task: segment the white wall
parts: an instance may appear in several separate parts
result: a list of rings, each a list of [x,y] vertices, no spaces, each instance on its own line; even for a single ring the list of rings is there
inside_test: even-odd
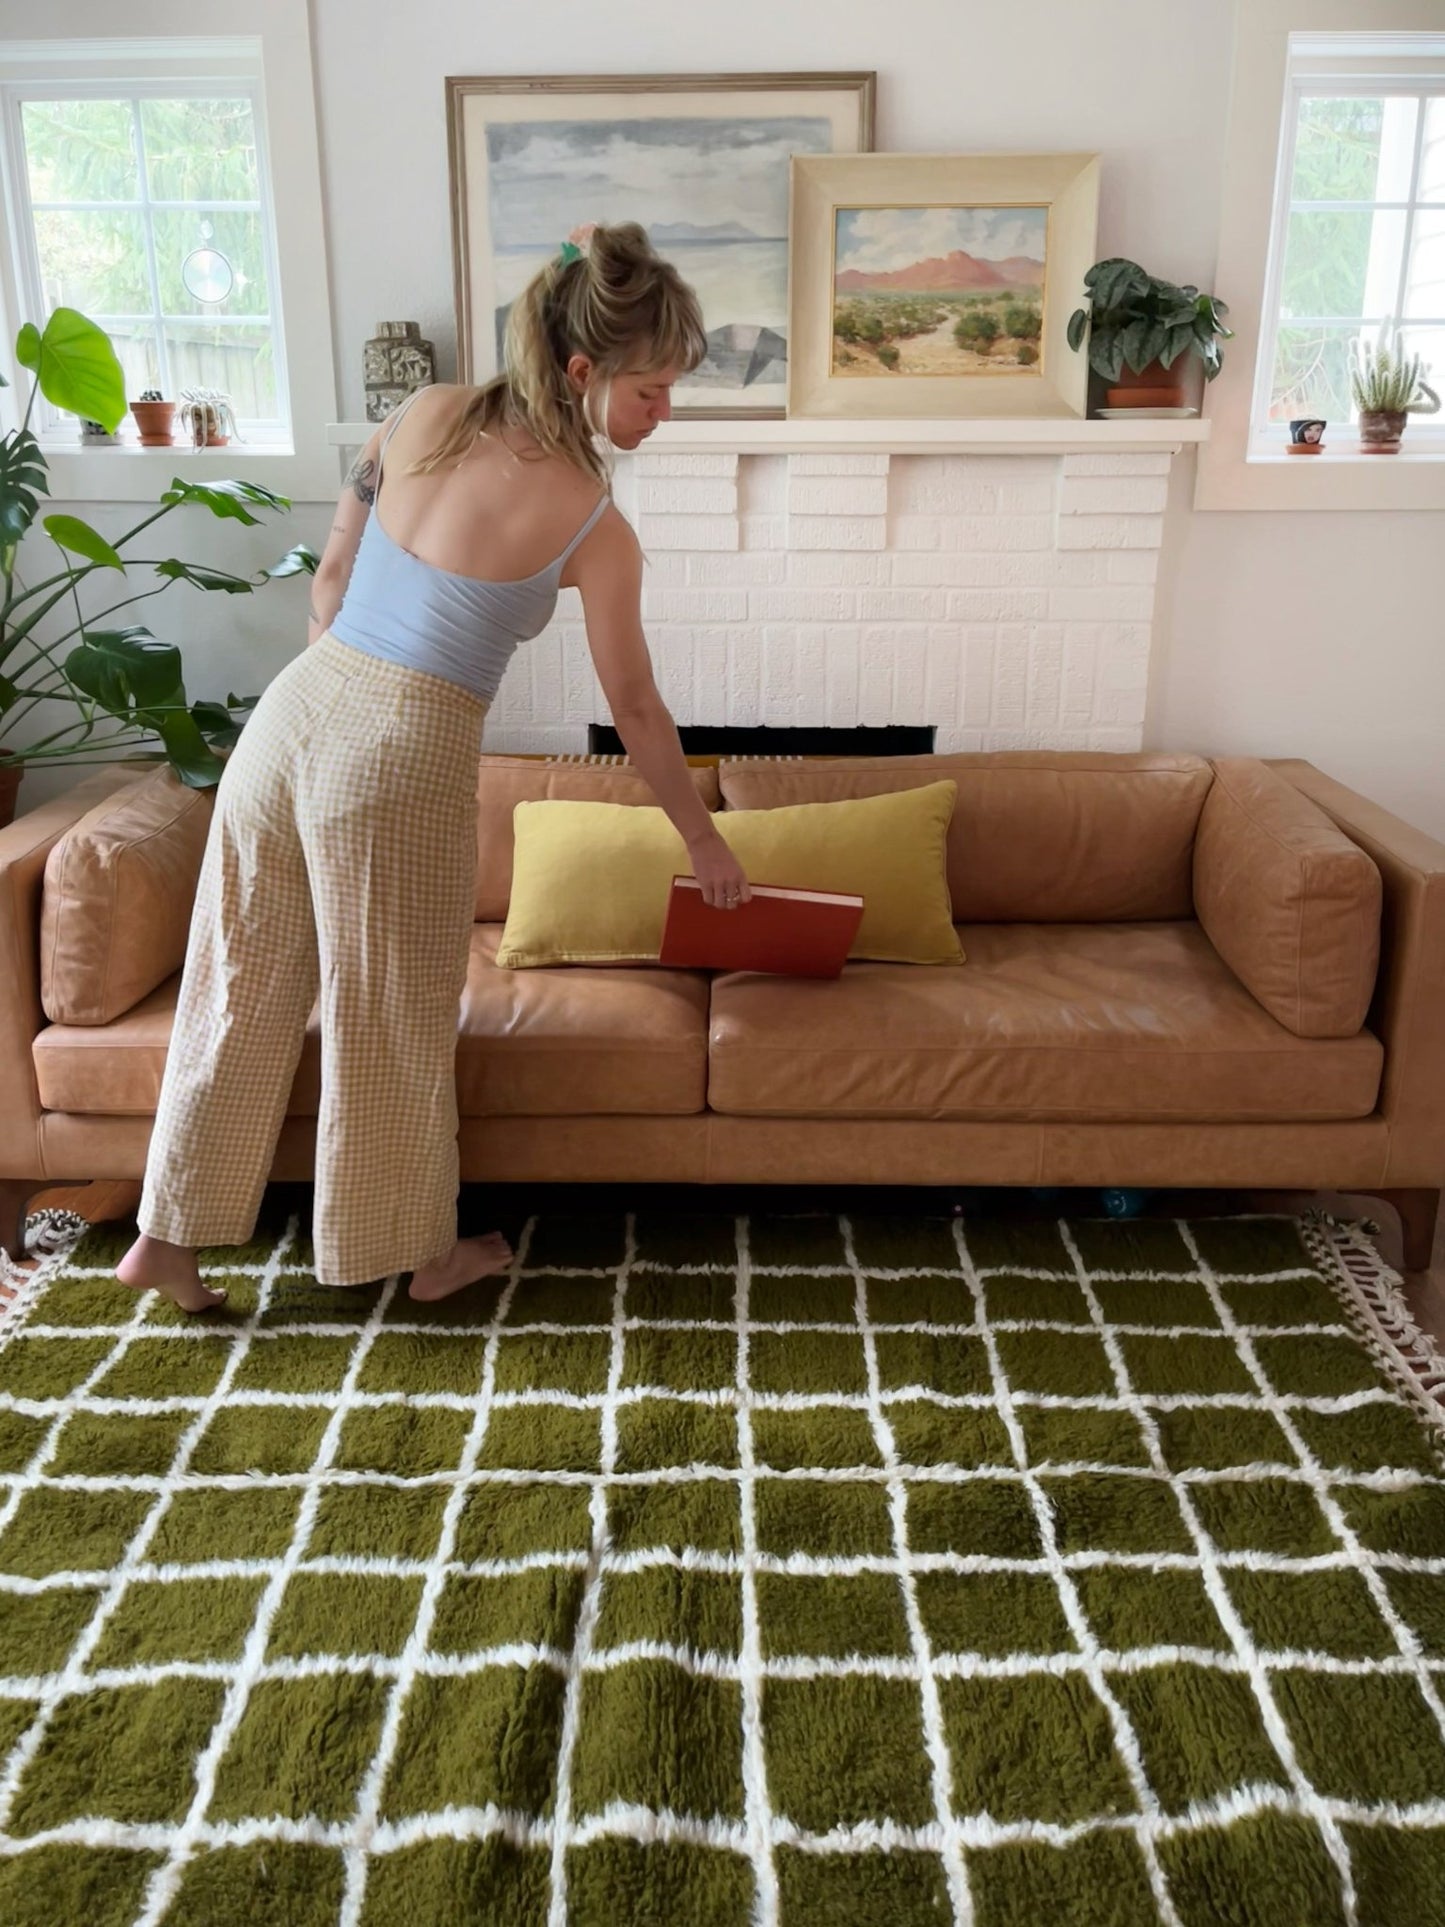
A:
[[[452,274],[443,81],[448,74],[598,73],[875,68],[878,74],[877,147],[896,151],[1097,150],[1104,156],[1099,252],[1131,254],[1155,272],[1213,288],[1233,17],[1232,0],[1036,0],[1027,9],[961,0],[898,0],[888,9],[854,0],[741,0],[711,11],[666,0],[536,0],[524,8],[489,0],[434,0],[400,14],[381,0],[311,0],[340,414],[361,415],[361,345],[380,318],[415,317],[437,344],[444,377],[454,372]],[[1146,746],[1306,757],[1442,838],[1445,834],[1445,627],[1439,514],[1198,514],[1189,508],[1190,459],[1177,463],[1160,580]],[[292,632],[267,627],[263,605],[297,607],[296,585],[280,585],[247,612],[258,633],[243,652],[212,643],[190,677],[193,695],[256,682],[293,652]],[[130,32],[173,10],[161,0],[129,0],[115,11]],[[324,540],[326,512],[299,510],[287,535]]]

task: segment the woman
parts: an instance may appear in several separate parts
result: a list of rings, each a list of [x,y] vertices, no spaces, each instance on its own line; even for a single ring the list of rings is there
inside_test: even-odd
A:
[[[578,587],[597,676],[627,751],[677,829],[706,901],[720,907],[749,901],[748,881],[692,784],[673,721],[657,691],[640,621],[641,551],[610,497],[609,468],[594,438],[635,450],[668,415],[671,384],[703,359],[706,343],[696,297],[635,225],[582,233],[526,289],[509,316],[505,374],[481,388],[436,385],[413,395],[373,436],[350,472],[315,580],[308,648],[266,687],[218,786],[133,1244],[116,1274],[132,1289],[156,1289],[190,1312],[221,1302],[201,1281],[194,1248],[251,1237],[314,1001],[321,996],[322,1089],[315,1155],[314,1269],[323,1285],[354,1285],[410,1270],[412,1298],[440,1299],[511,1262],[501,1234],[457,1240],[456,1031],[473,919],[477,760],[485,717],[510,654],[547,624],[560,587]]]

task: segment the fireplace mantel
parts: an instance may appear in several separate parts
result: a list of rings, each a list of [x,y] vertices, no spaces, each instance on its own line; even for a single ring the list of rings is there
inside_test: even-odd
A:
[[[660,426],[646,443],[648,454],[818,454],[849,453],[931,455],[964,454],[1080,454],[1171,453],[1209,438],[1210,424],[1198,418],[1137,420],[984,419],[770,420],[676,418]],[[364,445],[379,424],[353,421],[327,424],[327,440],[333,445],[347,449]]]

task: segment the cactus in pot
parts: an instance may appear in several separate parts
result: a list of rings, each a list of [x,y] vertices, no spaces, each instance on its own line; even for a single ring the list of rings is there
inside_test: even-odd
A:
[[[1425,366],[1422,355],[1401,349],[1397,338],[1382,333],[1375,345],[1357,339],[1351,348],[1351,390],[1359,415],[1360,448],[1364,452],[1397,452],[1409,413],[1434,414],[1440,410],[1440,397],[1425,379]]]

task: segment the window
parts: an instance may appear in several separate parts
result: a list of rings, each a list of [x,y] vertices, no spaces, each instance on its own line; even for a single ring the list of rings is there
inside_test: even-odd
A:
[[[1290,35],[1285,101],[1251,418],[1251,450],[1265,454],[1282,446],[1290,417],[1319,414],[1333,424],[1338,439],[1356,417],[1350,383],[1351,344],[1374,341],[1388,329],[1408,351],[1421,353],[1436,391],[1445,383],[1445,36]],[[1411,449],[1445,455],[1445,416],[1418,415],[1410,424]]]
[[[10,87],[11,149],[20,156],[21,282],[29,293],[28,311],[41,318],[59,304],[79,308],[107,330],[125,369],[130,398],[153,386],[174,399],[187,387],[215,388],[229,395],[242,434],[249,442],[290,442],[283,346],[259,84],[220,83],[167,84]],[[60,418],[47,409],[38,429],[57,428]]]
[[[0,157],[5,215],[0,226],[0,370],[13,385],[0,390],[0,420],[16,422],[33,384],[12,351],[21,322],[41,322],[59,302],[77,307],[107,328],[123,363],[129,399],[154,386],[174,400],[186,386],[230,394],[238,429],[224,448],[141,447],[133,419],[122,421],[118,446],[83,446],[73,419],[36,403],[31,421],[45,442],[53,497],[74,502],[153,500],[184,457],[185,473],[234,475],[303,502],[335,499],[341,470],[325,426],[337,413],[308,0],[227,0],[227,33],[205,36],[194,0],[148,0],[145,35],[126,39],[62,33],[44,40],[0,37]],[[103,17],[103,8],[62,8],[60,20]]]

